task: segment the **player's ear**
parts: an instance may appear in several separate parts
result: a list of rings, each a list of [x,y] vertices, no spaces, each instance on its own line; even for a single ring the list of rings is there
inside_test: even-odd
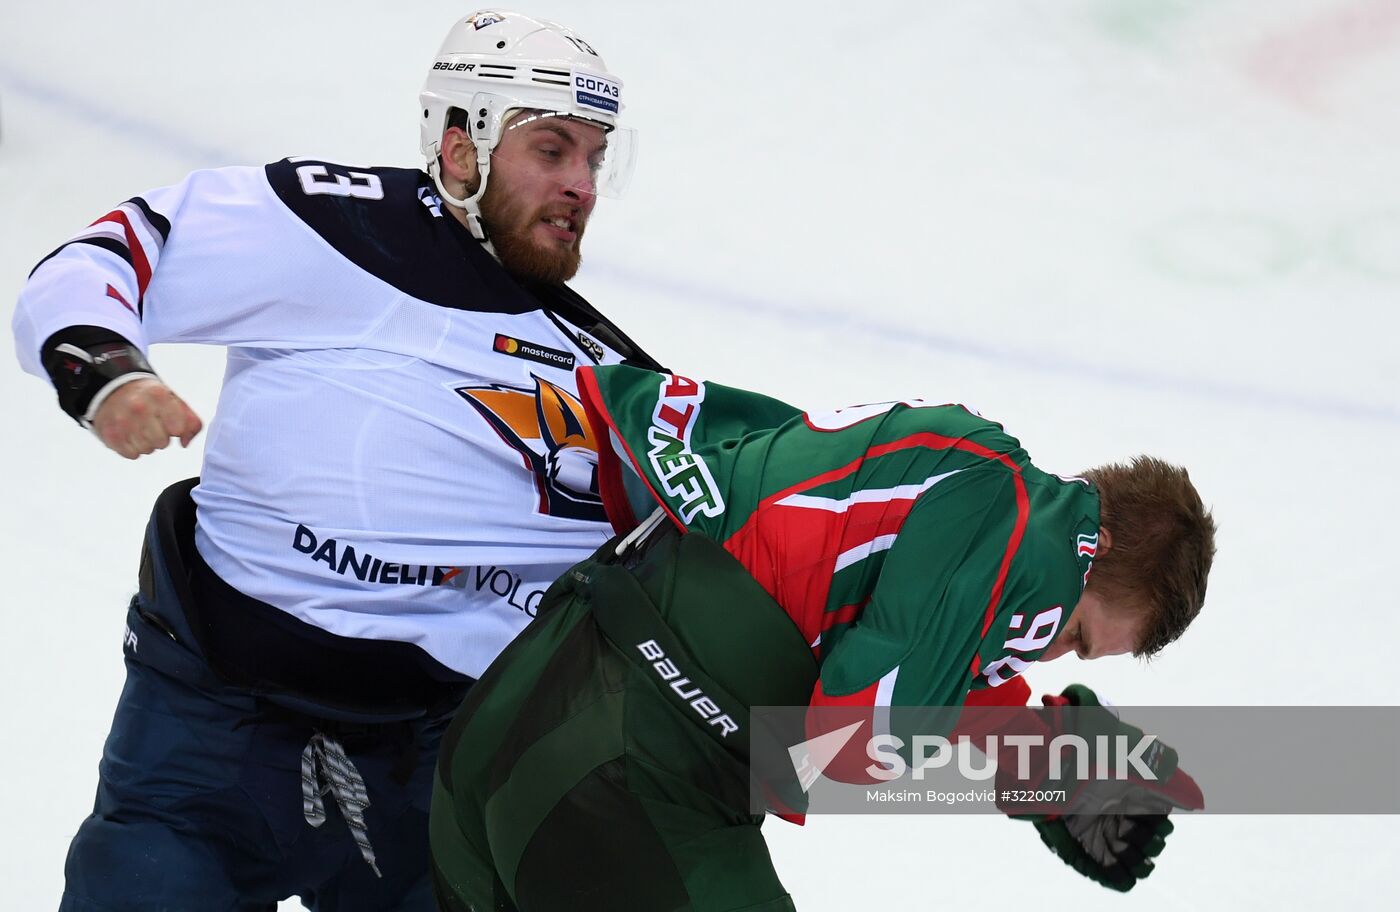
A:
[[[478,169],[476,158],[476,147],[465,131],[458,127],[450,127],[443,134],[440,153],[443,175],[465,186],[470,190],[474,189],[477,183]]]
[[[1097,555],[1101,556],[1106,552],[1112,548],[1112,536],[1110,530],[1102,526],[1099,529],[1099,539],[1097,547]]]

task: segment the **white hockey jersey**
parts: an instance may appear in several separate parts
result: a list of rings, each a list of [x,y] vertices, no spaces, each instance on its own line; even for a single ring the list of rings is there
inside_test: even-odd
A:
[[[597,445],[577,399],[575,366],[619,361],[624,338],[580,298],[560,287],[524,288],[441,207],[425,176],[413,170],[350,168],[325,162],[286,160],[261,168],[238,167],[195,172],[181,183],[126,202],[61,247],[36,268],[20,297],[13,324],[23,366],[41,377],[40,348],[54,332],[79,324],[115,330],[144,351],[157,342],[210,343],[229,347],[224,387],[207,438],[197,501],[196,547],[213,570],[236,589],[333,634],[414,643],[443,665],[475,678],[531,617],[548,584],[610,535],[596,488]]]

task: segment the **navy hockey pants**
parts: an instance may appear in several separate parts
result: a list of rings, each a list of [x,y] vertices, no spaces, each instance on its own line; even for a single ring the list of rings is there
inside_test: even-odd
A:
[[[103,753],[95,807],[72,841],[65,868],[66,884],[61,911],[215,912],[275,909],[278,901],[295,895],[316,910],[432,910],[427,824],[434,763],[451,712],[388,724],[365,725],[324,723],[281,710],[241,689],[225,686],[204,661],[175,597],[158,549],[152,541],[147,553],[154,592],[131,600],[125,646],[127,677]],[[302,753],[318,730],[334,735],[363,780],[370,805],[364,811],[365,830],[381,877],[369,866],[330,793],[323,796],[324,821],[313,827],[303,814]]]
[[[392,741],[340,739],[365,781],[370,803],[364,818],[382,880],[363,859],[331,796],[324,797],[327,821],[315,829],[304,820],[299,759],[313,732],[309,726],[286,720],[260,718],[251,698],[199,691],[136,661],[128,661],[127,679],[104,750],[94,813],[84,821],[69,849],[62,910],[171,910],[274,910],[277,900],[297,894],[314,910],[433,910],[428,871],[427,819],[433,762],[447,718],[418,727],[420,757],[407,784],[396,782],[392,773],[403,749]],[[139,649],[151,631],[137,632]]]

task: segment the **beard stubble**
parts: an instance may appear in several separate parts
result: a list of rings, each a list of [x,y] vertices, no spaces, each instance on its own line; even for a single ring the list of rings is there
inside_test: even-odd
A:
[[[578,220],[574,241],[567,247],[542,243],[531,236],[535,226],[545,214],[513,201],[509,189],[496,182],[490,182],[481,201],[481,211],[491,242],[505,269],[515,277],[551,284],[562,284],[576,275],[581,261],[581,243],[587,222]]]

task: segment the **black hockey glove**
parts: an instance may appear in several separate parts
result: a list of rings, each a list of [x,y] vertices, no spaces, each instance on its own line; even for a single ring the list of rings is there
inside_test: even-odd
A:
[[[1153,872],[1155,860],[1174,828],[1167,815],[1175,808],[1196,810],[1205,806],[1201,791],[1192,778],[1178,768],[1176,751],[1156,741],[1143,759],[1157,779],[1145,779],[1133,773],[1126,779],[1040,779],[1033,787],[1066,786],[1061,813],[1023,813],[1013,806],[1002,806],[1010,817],[1032,821],[1045,845],[1076,871],[1104,886],[1124,893]],[[1060,697],[1044,697],[1047,707],[1079,707],[1072,726],[1061,726],[1060,731],[1072,731],[1094,744],[1097,736],[1107,735],[1109,745],[1120,735],[1135,743],[1144,736],[1142,730],[1119,720],[1088,687],[1076,684],[1068,687]],[[1004,783],[999,772],[999,794]]]
[[[1070,815],[1033,822],[1044,844],[1076,871],[1104,886],[1125,893],[1153,872],[1156,857],[1164,847],[1166,837],[1174,828],[1167,815],[1168,807],[1160,813],[1103,813],[1091,815]]]
[[[55,387],[61,408],[84,428],[91,428],[93,418],[106,397],[122,385],[133,380],[157,376],[138,348],[119,334],[101,327],[78,325],[59,330],[47,339],[41,349],[41,360]]]

